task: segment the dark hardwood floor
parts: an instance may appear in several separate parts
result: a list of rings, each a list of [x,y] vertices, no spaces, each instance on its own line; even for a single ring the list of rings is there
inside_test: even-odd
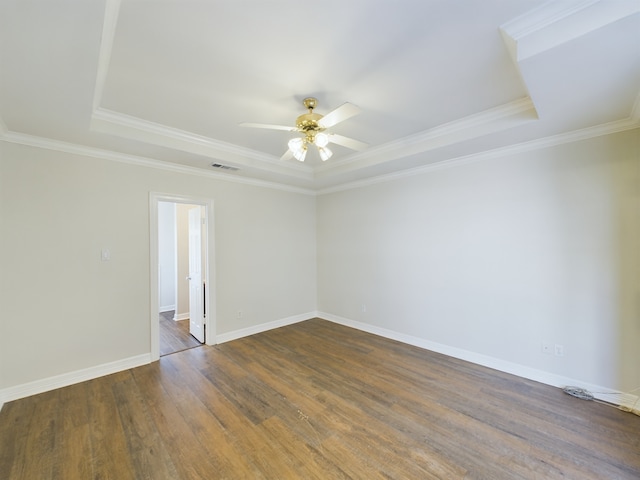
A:
[[[189,332],[189,320],[181,320],[177,321],[173,320],[175,311],[160,312],[160,341],[159,346],[160,356],[171,354],[184,350],[196,347],[203,345],[195,339]]]
[[[4,479],[342,479],[628,479],[640,479],[640,417],[601,404],[569,397],[561,390],[324,321],[315,319],[216,346],[191,349],[163,357],[156,363],[5,404],[0,416],[0,477]]]

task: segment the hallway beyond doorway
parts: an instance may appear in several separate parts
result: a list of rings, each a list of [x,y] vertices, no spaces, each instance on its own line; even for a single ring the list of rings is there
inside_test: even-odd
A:
[[[168,311],[166,312],[161,312],[159,316],[160,336],[160,356],[168,355],[174,353],[203,345],[195,339],[189,332],[189,319],[173,321],[175,311]]]

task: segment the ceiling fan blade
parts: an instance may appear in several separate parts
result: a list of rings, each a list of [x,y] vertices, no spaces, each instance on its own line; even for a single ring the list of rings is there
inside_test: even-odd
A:
[[[345,137],[341,135],[335,134],[329,134],[328,137],[330,142],[339,145],[346,147],[353,150],[360,151],[365,149],[369,146],[368,144],[351,138]]]
[[[283,156],[279,159],[284,161],[293,158],[293,152],[289,149],[282,155]]]
[[[239,126],[243,127],[258,128],[278,130],[291,131],[297,131],[297,127],[293,127],[278,125],[265,124],[257,123],[252,123],[244,122],[239,124]]]
[[[318,125],[323,128],[328,128],[334,125],[360,113],[360,108],[352,104],[347,102],[338,107],[325,115],[318,121]]]

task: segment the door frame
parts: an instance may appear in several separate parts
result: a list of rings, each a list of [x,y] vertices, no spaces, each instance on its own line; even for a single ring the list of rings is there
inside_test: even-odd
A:
[[[164,202],[199,205],[204,207],[205,225],[206,232],[205,265],[206,282],[204,291],[206,315],[205,322],[205,345],[216,345],[216,309],[210,307],[215,306],[215,278],[213,274],[215,270],[214,227],[214,199],[155,192],[150,192],[149,199],[150,255],[150,354],[152,362],[159,360],[159,250],[158,209],[158,202]]]

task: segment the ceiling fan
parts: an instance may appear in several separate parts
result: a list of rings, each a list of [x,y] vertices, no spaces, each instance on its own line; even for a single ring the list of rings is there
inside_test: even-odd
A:
[[[288,151],[280,158],[284,160],[293,157],[300,161],[304,161],[309,145],[315,145],[322,160],[326,161],[332,156],[332,152],[327,146],[329,142],[359,151],[367,148],[368,144],[360,141],[325,131],[327,129],[347,119],[360,113],[360,109],[353,104],[345,103],[323,116],[323,115],[312,112],[317,105],[317,98],[309,97],[303,100],[303,105],[308,109],[308,113],[302,114],[297,118],[295,127],[243,122],[239,126],[246,127],[291,131],[303,133],[304,137],[296,137],[288,141]]]

